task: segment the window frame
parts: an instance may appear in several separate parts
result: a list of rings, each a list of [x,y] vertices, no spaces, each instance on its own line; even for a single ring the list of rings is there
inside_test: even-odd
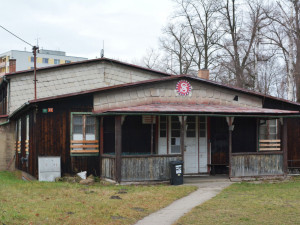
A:
[[[72,153],[72,147],[71,149],[72,143],[73,140],[74,142],[73,135],[73,124],[74,124],[73,120],[74,116],[81,116],[84,118],[85,118],[92,115],[92,112],[71,112],[70,127],[70,155],[73,156],[98,156],[100,153],[99,133],[98,129],[99,125],[99,122],[96,116],[95,119],[95,124],[94,122],[95,130],[95,136],[94,140],[90,140],[91,141],[96,141],[98,142],[92,145],[98,145],[97,150],[99,151],[91,153],[86,150],[82,149],[81,152]],[[88,140],[86,140],[86,119],[83,119],[83,126],[82,131],[85,131],[81,133],[83,134],[83,141],[90,141]],[[83,151],[87,151],[86,153]]]
[[[270,119],[263,118],[259,118],[258,121],[258,149],[259,153],[260,151],[264,152],[265,151],[282,151],[281,147],[281,138],[279,137],[280,133],[280,124],[279,119],[274,118]],[[261,128],[262,124],[265,128],[265,132],[266,131],[268,132],[263,135],[266,136],[262,138],[261,135]],[[275,126],[275,133],[270,133],[271,128],[274,128]],[[270,124],[270,120],[274,120],[276,124],[274,125]],[[263,119],[265,122],[265,124],[260,123]],[[271,138],[270,135],[275,135],[275,138]]]
[[[54,63],[55,65],[59,65],[60,63],[60,59],[54,59]]]
[[[42,63],[47,64],[49,64],[49,58],[42,58]]]

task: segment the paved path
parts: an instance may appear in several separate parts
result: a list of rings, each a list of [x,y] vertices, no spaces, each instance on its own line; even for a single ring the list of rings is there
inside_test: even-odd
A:
[[[175,201],[168,206],[156,212],[149,215],[136,223],[136,225],[171,225],[175,222],[186,213],[190,211],[193,208],[210,199],[218,194],[223,189],[231,184],[230,180],[225,179],[213,180],[208,180],[197,182],[197,180],[192,178],[191,177],[190,182],[184,182],[186,183],[198,186],[198,189],[194,192],[185,197],[182,198]]]

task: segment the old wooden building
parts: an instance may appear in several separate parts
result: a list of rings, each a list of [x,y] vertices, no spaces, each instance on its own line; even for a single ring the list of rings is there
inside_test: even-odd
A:
[[[15,149],[10,150],[16,154],[15,167],[38,177],[38,156],[57,156],[61,158],[62,173],[74,173],[83,171],[119,182],[134,181],[156,181],[169,179],[169,161],[180,160],[184,161],[184,174],[205,174],[226,173],[231,177],[285,176],[289,171],[295,171],[300,168],[299,104],[238,88],[222,85],[202,77],[204,71],[199,71],[199,77],[185,75],[175,76],[104,58],[38,70],[37,99],[33,99],[32,84],[32,70],[7,75],[1,84],[2,92],[0,101],[2,108],[3,126],[11,126]]]

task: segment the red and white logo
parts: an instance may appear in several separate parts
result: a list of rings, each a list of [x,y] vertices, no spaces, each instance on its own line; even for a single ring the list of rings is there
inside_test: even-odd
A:
[[[189,95],[190,91],[191,93],[192,87],[188,81],[184,80],[180,80],[177,84],[176,86],[176,90],[180,96],[181,95],[184,96]]]

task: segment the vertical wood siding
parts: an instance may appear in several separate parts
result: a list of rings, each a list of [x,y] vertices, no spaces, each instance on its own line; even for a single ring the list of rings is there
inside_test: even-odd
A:
[[[37,105],[37,110],[33,110],[29,112],[21,116],[22,120],[22,143],[25,138],[25,129],[23,132],[23,124],[27,121],[23,119],[29,113],[30,117],[30,127],[29,134],[30,138],[29,147],[29,163],[28,168],[26,168],[20,164],[20,157],[17,157],[16,163],[17,167],[27,172],[36,177],[38,176],[38,156],[61,156],[61,166],[62,174],[67,173],[74,173],[87,170],[88,174],[100,175],[99,162],[99,157],[70,157],[70,118],[71,112],[91,112],[93,103],[90,95],[77,97],[67,99],[69,100],[64,100],[44,102]],[[53,112],[43,113],[42,109],[53,108]],[[20,146],[25,149],[25,143]]]
[[[114,180],[115,178],[115,158],[113,157],[108,157],[102,156],[101,159],[101,177],[110,179]]]
[[[232,177],[248,177],[255,176],[276,175],[282,175],[284,174],[283,169],[283,155],[281,154],[247,154],[239,155],[237,154],[232,156],[231,167],[231,171]]]
[[[123,182],[130,181],[159,181],[166,180],[170,179],[170,175],[169,162],[172,161],[182,160],[182,157],[172,156],[156,156],[150,157],[144,156],[146,157],[122,157],[122,174],[121,179]]]

